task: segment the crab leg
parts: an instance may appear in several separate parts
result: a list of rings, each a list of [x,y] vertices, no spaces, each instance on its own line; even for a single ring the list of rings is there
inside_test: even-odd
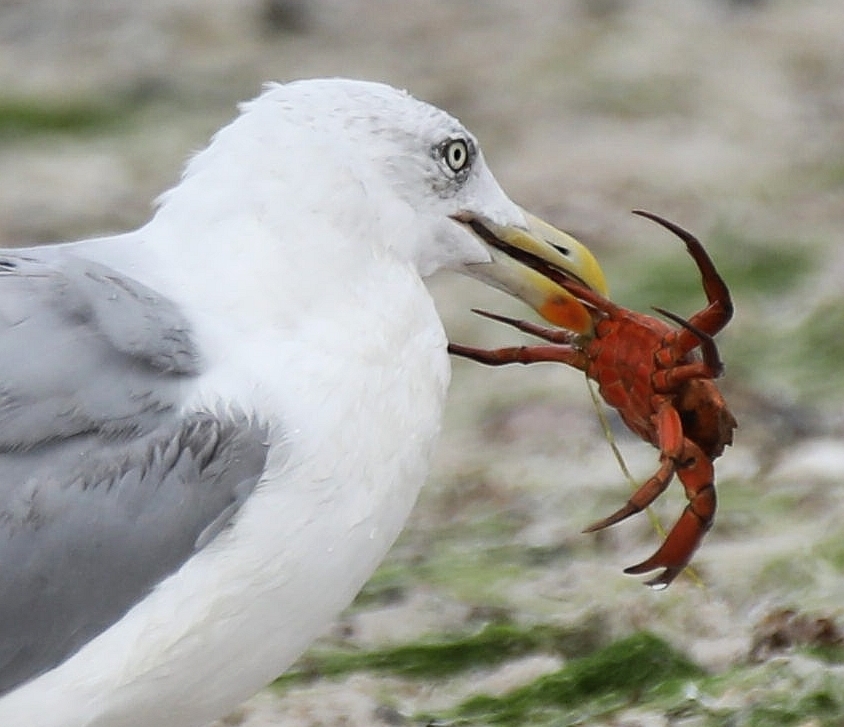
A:
[[[509,325],[522,331],[546,340],[553,343],[562,344],[572,344],[577,335],[565,329],[541,325],[525,320],[512,318],[480,309],[473,308],[472,312],[489,319]]]
[[[564,363],[585,371],[589,363],[585,353],[571,345],[575,335],[563,329],[549,327],[477,309],[472,310],[477,314],[508,325],[551,342],[551,345],[520,346],[488,350],[459,344],[449,343],[448,348],[449,353],[471,359],[483,364],[495,366],[516,363],[527,364],[541,362],[557,362]]]
[[[587,527],[583,532],[592,532],[605,528],[641,511],[652,503],[667,487],[676,469],[683,464],[679,461],[683,453],[683,435],[682,424],[678,413],[669,399],[664,399],[660,404],[654,417],[661,454],[661,463],[659,469],[641,486],[633,494],[624,506],[609,516]]]
[[[667,487],[676,469],[676,463],[670,458],[664,456],[659,468],[631,497],[624,505],[611,515],[588,526],[581,532],[588,533],[595,532],[615,524],[641,511],[650,505]]]
[[[633,210],[634,214],[652,220],[677,236],[686,244],[687,250],[694,260],[701,274],[702,282],[709,305],[690,319],[690,323],[708,334],[713,335],[723,329],[732,317],[733,307],[731,296],[728,288],[705,249],[697,238],[679,226],[655,214],[641,210]],[[680,334],[681,347],[684,352],[692,350],[699,342],[690,332]]]
[[[714,469],[711,461],[691,440],[685,439],[683,445],[683,454],[689,458],[687,463],[678,468],[678,476],[682,482],[689,502],[662,545],[652,556],[641,563],[625,569],[627,574],[642,574],[658,568],[666,569],[660,574],[645,584],[659,589],[667,587],[686,566],[712,523],[716,507],[716,493],[714,485]]]
[[[571,346],[564,344],[507,347],[489,350],[467,346],[460,344],[449,343],[448,348],[449,353],[473,360],[486,365],[496,366],[514,363],[528,364],[542,362],[558,362],[567,364],[584,371],[588,363],[583,352]]]
[[[700,345],[705,371],[699,378],[719,378],[723,373],[724,367],[719,354],[717,346],[712,336],[683,318],[665,309],[654,306],[655,311],[675,322],[698,340],[696,345]]]
[[[657,362],[663,367],[652,374],[652,379],[654,390],[661,393],[670,393],[674,390],[683,382],[693,379],[711,379],[719,377],[723,372],[723,366],[714,339],[679,316],[659,307],[654,307],[654,310],[680,325],[698,338],[703,356],[703,360],[675,366],[671,345],[667,345],[657,352],[656,357]],[[676,340],[679,340],[679,334],[675,333]]]

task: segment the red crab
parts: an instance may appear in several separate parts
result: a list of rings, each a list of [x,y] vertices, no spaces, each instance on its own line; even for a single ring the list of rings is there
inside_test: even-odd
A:
[[[689,502],[660,548],[650,558],[624,570],[635,575],[661,568],[665,569],[646,584],[663,589],[685,568],[713,521],[716,505],[713,462],[732,441],[736,422],[713,380],[721,375],[723,368],[713,336],[729,322],[733,309],[730,292],[698,239],[676,225],[649,212],[634,212],[656,222],[683,239],[701,274],[708,305],[687,320],[660,308],[653,309],[680,326],[676,329],[659,319],[618,306],[597,293],[551,269],[540,270],[566,288],[590,309],[594,324],[593,336],[579,336],[563,329],[547,327],[482,311],[475,312],[545,339],[549,344],[485,350],[456,344],[449,345],[450,352],[490,365],[549,361],[565,363],[583,371],[597,383],[604,401],[615,408],[630,429],[660,450],[660,467],[614,514],[589,526],[585,532],[600,530],[648,507],[666,488],[676,471]],[[693,352],[699,347],[700,358]]]

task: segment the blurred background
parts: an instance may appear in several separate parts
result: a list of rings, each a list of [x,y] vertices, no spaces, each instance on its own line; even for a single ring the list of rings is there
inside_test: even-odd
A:
[[[841,725],[844,714],[844,436],[844,4],[836,0],[554,0],[473,2],[469,0],[0,0],[0,245],[19,245],[125,230],[147,221],[155,197],[178,180],[181,165],[267,81],[338,75],[386,81],[449,110],[476,133],[501,184],[516,201],[588,243],[604,265],[615,301],[642,311],[655,304],[688,316],[704,304],[698,273],[679,240],[628,211],[640,207],[672,219],[701,237],[734,293],[737,316],[718,339],[728,370],[720,385],[740,423],[735,445],[717,463],[719,506],[716,523],[693,562],[699,580],[682,577],[666,591],[654,593],[621,570],[653,552],[660,539],[644,514],[596,535],[581,535],[582,527],[620,506],[630,492],[602,432],[582,375],[554,364],[494,370],[456,361],[448,415],[430,482],[403,537],[352,608],[290,675],[219,724],[247,726],[461,723],[655,725]],[[521,316],[528,311],[470,281],[444,275],[432,284],[452,341],[500,346],[524,338],[469,313],[473,305]],[[645,478],[657,467],[657,451],[631,438],[614,419],[613,430],[636,477]],[[676,483],[654,508],[670,526],[685,503]]]

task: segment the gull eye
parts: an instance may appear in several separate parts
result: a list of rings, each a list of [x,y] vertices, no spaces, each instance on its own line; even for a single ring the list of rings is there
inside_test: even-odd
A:
[[[470,148],[468,143],[465,139],[460,138],[447,141],[442,148],[442,157],[449,169],[453,172],[457,173],[464,170],[469,164],[470,160]]]

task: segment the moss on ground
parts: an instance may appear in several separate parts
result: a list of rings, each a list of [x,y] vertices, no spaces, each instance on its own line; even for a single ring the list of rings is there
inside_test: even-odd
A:
[[[589,83],[584,85],[579,105],[581,111],[631,120],[646,119],[685,113],[691,105],[689,89],[682,79],[668,75],[649,75],[643,77],[619,79],[599,75],[591,78]]]
[[[684,699],[667,712],[673,717],[684,718],[698,727],[723,727],[727,725],[738,727],[840,727],[844,706],[844,694],[834,678],[823,679],[807,684],[792,674],[776,674],[769,665],[735,668],[722,676],[701,680],[699,692],[696,688],[689,690],[697,696]],[[721,701],[717,695],[727,694],[726,701]]]
[[[783,689],[768,695],[764,701],[754,704],[740,720],[733,719],[733,723],[754,727],[797,727],[801,725],[810,725],[814,727],[840,727],[842,715],[844,711],[844,692],[840,683],[834,678],[827,678],[812,684],[795,684],[793,689]]]
[[[834,567],[838,572],[844,572],[844,542],[839,533],[834,533],[832,536],[819,541],[812,549],[812,554],[824,560]]]
[[[98,132],[125,122],[133,113],[133,105],[121,99],[67,99],[47,100],[34,98],[0,97],[0,138],[16,138],[46,134],[78,134]]]
[[[511,624],[489,624],[478,632],[434,641],[423,641],[368,651],[356,651],[340,649],[314,649],[305,656],[295,668],[277,680],[276,685],[286,685],[324,676],[335,677],[359,671],[371,671],[412,678],[440,679],[471,670],[500,664],[506,661],[535,653],[559,654],[569,656],[596,648],[599,637],[590,623],[582,627],[561,627],[548,625],[522,626]]]
[[[456,715],[473,723],[509,725],[523,725],[545,720],[550,714],[576,707],[581,710],[586,703],[600,702],[599,711],[611,710],[635,703],[646,698],[652,698],[656,692],[663,694],[678,693],[687,680],[703,676],[703,670],[658,637],[648,632],[641,632],[616,642],[590,655],[574,660],[557,672],[541,677],[530,684],[499,697],[475,696],[456,708]]]
[[[841,672],[844,650],[840,645],[799,647],[783,652],[779,658],[760,663],[743,663],[712,677],[680,651],[650,632],[639,632],[606,645],[600,645],[605,633],[591,622],[573,627],[538,625],[491,624],[476,633],[373,650],[314,649],[293,670],[275,682],[277,688],[292,689],[321,677],[342,678],[358,672],[371,672],[409,680],[423,680],[438,683],[533,654],[559,654],[571,660],[562,668],[497,697],[478,693],[440,715],[415,714],[412,723],[455,726],[500,725],[504,727],[582,724],[615,724],[627,710],[684,720],[701,727],[721,727],[726,724],[738,727],[788,727],[811,724],[815,727],[839,727],[844,708],[844,683]]]
[[[836,396],[844,387],[844,368],[840,365],[844,357],[844,338],[839,334],[844,328],[844,299],[838,297],[827,300],[807,316],[794,322],[798,315],[785,316],[778,325],[755,329],[747,335],[733,336],[723,352],[732,373],[739,379],[750,380],[761,390],[780,390],[786,385],[801,401],[820,402]],[[766,362],[763,367],[758,366],[760,361]]]
[[[445,523],[429,531],[417,533],[411,525],[402,535],[391,553],[356,598],[354,608],[365,608],[373,604],[393,602],[412,587],[424,584],[461,601],[502,606],[508,606],[506,585],[523,578],[533,569],[546,568],[552,553],[513,543],[512,539],[526,521],[517,513],[492,510],[472,519],[463,519]]]

